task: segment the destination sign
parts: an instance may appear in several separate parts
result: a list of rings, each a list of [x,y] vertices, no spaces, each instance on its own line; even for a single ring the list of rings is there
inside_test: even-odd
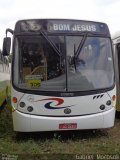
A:
[[[103,23],[95,22],[84,21],[72,20],[48,20],[44,19],[46,20],[27,20],[19,21],[17,25],[16,23],[16,29],[19,28],[19,27],[17,27],[19,23],[20,29],[20,32],[35,32],[44,31],[52,33],[53,31],[53,33],[66,32],[83,32],[85,31],[92,32],[107,33],[105,32],[110,33],[108,32],[107,31],[107,25]]]
[[[74,21],[76,22],[72,21],[71,22],[67,21],[69,22],[62,21],[54,22],[56,21],[52,21],[48,23],[48,31],[51,32],[63,32],[67,31],[74,32],[81,32],[85,31],[94,32],[105,32],[105,30],[106,26],[104,24],[100,23],[91,22],[81,21]]]
[[[85,24],[84,25],[76,24],[75,24],[71,26],[70,24],[54,24],[53,22],[53,24],[49,26],[49,31],[74,31],[72,32],[81,31],[91,31],[96,32],[97,30],[97,29],[96,25],[91,25],[87,24],[89,25]]]

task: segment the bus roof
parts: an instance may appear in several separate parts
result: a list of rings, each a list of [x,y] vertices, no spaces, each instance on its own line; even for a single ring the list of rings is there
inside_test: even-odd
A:
[[[101,22],[87,21],[81,20],[63,19],[30,19],[26,20],[21,20],[17,22],[15,26],[15,30],[14,32],[15,34],[22,33],[40,33],[40,31],[44,31],[48,33],[64,33],[68,32],[73,33],[89,32],[97,33],[107,35],[105,36],[110,36],[109,30],[107,24]]]

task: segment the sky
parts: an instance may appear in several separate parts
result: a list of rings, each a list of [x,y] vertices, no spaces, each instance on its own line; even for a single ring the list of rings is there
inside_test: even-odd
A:
[[[108,24],[110,31],[111,35],[112,34],[120,30],[120,23],[119,18],[120,20],[120,0],[58,0],[9,0],[0,0],[0,49],[2,49],[2,46],[3,38],[5,35],[5,29],[8,28],[14,29],[14,28],[16,21],[23,19],[40,18],[58,18],[69,19],[88,20],[102,22],[104,22]]]

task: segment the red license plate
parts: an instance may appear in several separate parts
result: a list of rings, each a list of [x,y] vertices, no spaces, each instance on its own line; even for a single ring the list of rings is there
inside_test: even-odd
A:
[[[77,127],[77,123],[62,123],[64,124],[59,124],[59,129],[76,129]]]

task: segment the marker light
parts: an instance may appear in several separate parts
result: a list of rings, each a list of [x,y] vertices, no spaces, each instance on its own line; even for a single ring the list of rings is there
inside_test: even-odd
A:
[[[13,97],[12,100],[13,103],[17,103],[17,98],[15,97]]]
[[[19,104],[21,108],[24,108],[25,107],[25,103],[24,102],[20,102],[20,104]]]

